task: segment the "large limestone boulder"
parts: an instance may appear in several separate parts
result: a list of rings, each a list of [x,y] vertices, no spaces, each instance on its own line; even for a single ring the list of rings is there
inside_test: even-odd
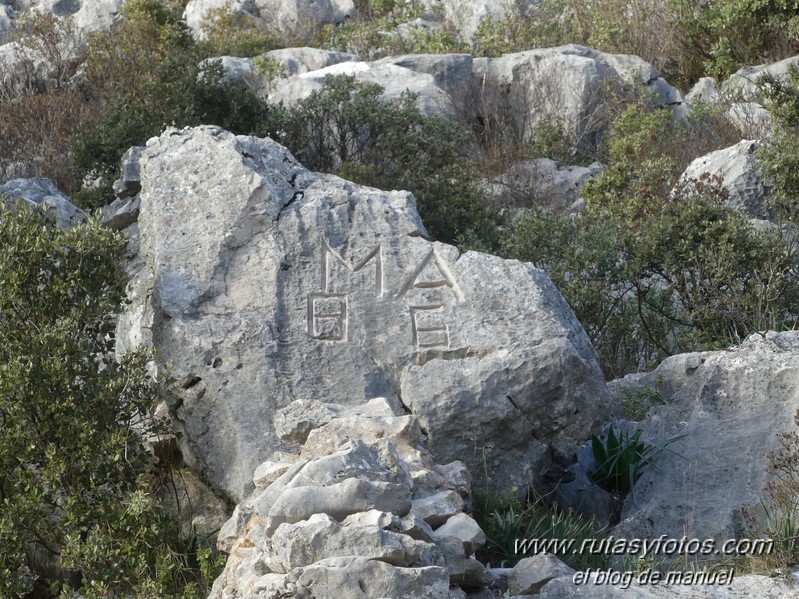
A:
[[[631,538],[656,538],[663,534],[668,538],[737,539],[748,537],[741,514],[742,506],[758,507],[767,481],[767,452],[779,448],[778,434],[793,429],[793,418],[799,403],[799,331],[752,335],[742,346],[731,350],[677,355],[667,359],[653,372],[637,379],[638,388],[658,392],[667,404],[650,408],[647,418],[641,424],[646,442],[656,442],[680,435],[687,435],[669,447],[677,453],[665,452],[654,467],[646,469],[635,487],[635,497],[626,499],[621,521],[613,536]]]
[[[743,140],[733,146],[712,152],[696,159],[689,165],[681,177],[681,181],[701,181],[704,174],[717,178],[729,194],[724,204],[744,213],[749,217],[755,219],[767,219],[771,216],[767,200],[769,192],[769,187],[762,177],[757,167],[756,153],[761,143],[755,140]]]
[[[267,20],[268,24],[282,35],[285,40],[311,38],[323,25],[330,24],[337,25],[354,16],[355,12],[355,1],[349,0],[254,0],[262,17]]]
[[[605,170],[605,166],[597,162],[586,167],[565,165],[547,158],[540,158],[533,160],[520,162],[513,165],[507,170],[485,181],[483,189],[486,196],[498,205],[507,206],[511,208],[526,208],[541,207],[554,211],[579,210],[585,202],[581,198],[583,189],[588,182],[594,179]]]
[[[613,55],[576,45],[568,45],[554,48],[538,49],[498,57],[474,59],[474,76],[481,104],[480,115],[483,120],[497,120],[505,126],[510,126],[522,139],[532,139],[537,128],[543,124],[561,125],[566,133],[579,142],[592,143],[592,138],[606,126],[603,81],[616,80],[629,85],[643,85],[653,96],[657,105],[681,107],[683,100],[682,94],[659,76],[657,70],[640,58],[627,55]]]
[[[184,457],[217,487],[237,501],[252,487],[252,472],[276,450],[291,450],[293,444],[276,437],[275,411],[298,399],[318,399],[351,407],[377,395],[388,398],[397,414],[414,414],[440,461],[458,459],[489,473],[497,487],[523,485],[541,474],[553,460],[566,461],[609,412],[611,401],[592,347],[570,309],[544,273],[528,265],[428,241],[410,193],[384,192],[304,169],[285,148],[270,140],[235,136],[212,126],[180,131],[172,129],[149,141],[140,158],[140,259],[144,266],[130,283],[130,304],[119,322],[118,351],[138,346],[148,347],[174,380],[171,408],[183,429]]]

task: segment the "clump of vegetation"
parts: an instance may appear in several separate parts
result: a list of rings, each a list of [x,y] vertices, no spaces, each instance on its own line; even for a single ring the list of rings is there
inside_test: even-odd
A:
[[[759,82],[768,103],[768,109],[775,125],[773,133],[757,153],[762,173],[772,186],[772,191],[769,199],[770,207],[777,217],[784,222],[794,224],[799,220],[799,162],[799,69],[793,67],[789,72],[789,81],[783,81],[765,75]]]
[[[139,433],[150,429],[155,389],[146,372],[143,355],[133,355],[118,363],[114,358],[114,328],[126,280],[122,264],[126,240],[94,222],[64,230],[57,228],[41,210],[18,206],[9,208],[0,200],[0,325],[0,522],[0,594],[5,597],[49,597],[76,591],[90,598],[130,592],[137,596],[193,597],[208,590],[198,565],[177,560],[182,545],[172,521],[158,508],[148,472],[150,462]],[[214,558],[203,548],[194,548],[194,556],[205,559],[207,573]]]
[[[313,46],[327,48],[359,55],[363,60],[372,60],[391,55],[406,54],[435,54],[468,52],[469,48],[454,32],[446,28],[431,29],[413,26],[411,22],[423,16],[424,8],[420,2],[397,2],[393,0],[377,1],[372,0],[368,2],[361,2],[355,18],[337,26],[325,25],[316,36]]]
[[[206,12],[205,21],[201,28],[205,37],[201,45],[204,53],[210,56],[226,56],[253,57],[281,47],[279,34],[260,26],[254,17],[248,14],[233,10],[230,2],[222,7]]]
[[[549,542],[565,541],[560,551],[556,551],[553,543],[548,550],[569,566],[578,570],[604,566],[606,556],[600,553],[572,551],[573,547],[566,548],[565,544],[573,539],[574,547],[580,547],[583,540],[603,538],[604,532],[595,522],[571,511],[565,512],[542,497],[536,497],[524,502],[519,498],[515,490],[505,495],[487,493],[476,498],[475,517],[486,535],[486,546],[476,555],[481,562],[497,567],[511,567],[529,555],[525,552],[533,548],[525,546],[524,541],[538,539]]]
[[[74,137],[70,153],[72,164],[81,181],[86,177],[100,179],[103,192],[99,198],[78,195],[77,199],[93,207],[111,201],[110,186],[116,176],[122,154],[133,145],[143,145],[149,137],[158,135],[167,126],[192,126],[202,124],[215,124],[239,134],[263,133],[268,108],[253,92],[240,82],[223,83],[221,66],[217,63],[201,64],[205,54],[196,46],[184,25],[156,0],[136,0],[124,6],[124,20],[109,33],[91,37],[85,65],[86,78],[103,116],[95,126],[87,128]]]
[[[605,374],[612,377],[650,367],[672,353],[719,347],[738,342],[754,331],[793,326],[799,287],[794,254],[778,229],[755,230],[744,215],[725,206],[726,192],[717,179],[677,182],[694,153],[686,148],[700,147],[702,152],[709,151],[715,141],[724,141],[726,136],[708,136],[697,122],[672,124],[667,111],[655,111],[639,100],[620,111],[605,137],[603,153],[609,167],[596,180],[589,182],[583,193],[587,208],[573,219],[533,208],[515,219],[501,243],[502,254],[531,262],[546,270],[576,313],[598,352]]]
[[[383,89],[376,85],[358,82],[351,76],[327,77],[321,88],[281,115],[274,114],[273,127],[282,133],[280,139],[307,168],[325,172],[334,172],[356,182],[384,189],[404,189],[414,193],[421,217],[430,234],[436,239],[452,242],[466,235],[475,234],[486,243],[496,231],[496,216],[482,203],[476,179],[463,153],[470,143],[467,130],[440,118],[422,116],[416,107],[414,95],[405,94],[395,103],[379,99]]]
[[[671,444],[685,436],[683,435],[671,438],[654,445],[646,443],[640,440],[642,431],[638,430],[631,434],[627,431],[621,431],[617,434],[611,425],[604,442],[595,435],[591,437],[592,448],[595,466],[588,474],[593,483],[618,496],[624,497],[633,490],[634,484],[646,468],[654,464]]]

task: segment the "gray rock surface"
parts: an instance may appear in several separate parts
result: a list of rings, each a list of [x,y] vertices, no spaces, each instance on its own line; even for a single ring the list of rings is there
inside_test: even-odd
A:
[[[633,577],[629,584],[608,584],[597,577],[595,572],[583,584],[575,585],[571,576],[556,578],[543,587],[540,593],[534,597],[542,599],[747,599],[754,597],[761,599],[797,599],[799,595],[796,585],[764,576],[756,575],[735,576],[730,583],[714,584],[639,584]]]
[[[647,469],[635,485],[635,500],[627,498],[620,523],[613,532],[614,536],[630,538],[655,538],[664,533],[668,538],[737,539],[748,537],[739,510],[744,506],[758,507],[768,478],[766,453],[779,447],[777,435],[792,428],[793,417],[799,404],[799,331],[752,335],[742,346],[731,350],[677,355],[667,359],[654,371],[638,380],[641,387],[656,388],[667,404],[651,408],[641,426],[645,442],[657,442],[683,434],[688,435],[670,446],[676,453],[665,452],[655,467]]]
[[[342,62],[317,70],[303,73],[278,82],[268,97],[269,103],[292,106],[322,87],[325,78],[330,75],[353,75],[357,81],[379,84],[383,89],[381,96],[385,101],[397,101],[406,92],[417,94],[416,107],[424,116],[437,116],[451,120],[458,120],[460,114],[448,93],[436,85],[436,80],[433,74],[418,72],[390,63]]]
[[[263,55],[277,62],[280,66],[286,78],[321,69],[344,62],[357,62],[361,60],[357,55],[308,47],[301,47],[297,48],[283,48],[267,52]]]
[[[790,67],[799,65],[799,56],[794,56],[775,63],[741,68],[732,75],[722,85],[723,92],[731,96],[737,100],[746,102],[753,101],[762,104],[763,100],[758,83],[759,78],[765,74],[769,75],[783,81],[787,81]]]
[[[285,41],[311,38],[323,25],[330,24],[337,25],[355,15],[355,4],[353,0],[255,0],[260,15],[268,20],[271,27],[278,31]]]
[[[485,182],[484,189],[487,197],[497,204],[514,208],[542,207],[555,211],[565,211],[575,204],[581,197],[582,191],[587,182],[597,177],[606,168],[600,163],[593,163],[587,167],[563,165],[547,157],[515,164],[506,171]]]
[[[84,221],[87,215],[70,202],[69,198],[57,189],[49,179],[35,178],[37,179],[14,179],[0,185],[0,196],[12,201],[21,199],[29,204],[43,209],[54,216],[56,224],[60,227],[68,227]]]
[[[512,14],[521,14],[536,4],[532,0],[523,0],[519,2],[509,2],[502,0],[422,0],[422,5],[429,9],[433,15],[443,13],[444,20],[455,28],[461,38],[468,43],[473,43],[478,28],[483,19],[496,20]]]
[[[510,595],[537,595],[549,581],[562,576],[570,577],[574,574],[575,570],[569,567],[552,554],[542,553],[521,560],[513,567],[508,576]]]
[[[698,101],[702,101],[710,104],[714,104],[720,100],[720,92],[718,88],[718,83],[713,77],[702,77],[692,88],[685,97],[686,102],[690,103],[694,103]]]
[[[767,219],[771,216],[767,203],[769,187],[762,178],[757,167],[756,152],[761,143],[755,140],[743,140],[734,146],[716,151],[696,159],[689,165],[681,177],[682,181],[693,179],[698,180],[705,173],[719,177],[729,196],[725,203],[728,206],[744,213],[751,218],[760,219]]]
[[[183,457],[220,491],[237,501],[253,488],[253,471],[276,451],[292,447],[277,437],[273,423],[277,411],[298,398],[319,398],[348,407],[364,403],[364,398],[383,396],[397,413],[412,413],[428,436],[435,455],[442,461],[458,459],[492,473],[492,483],[502,488],[525,484],[546,470],[551,459],[567,459],[609,413],[611,401],[588,339],[566,303],[543,273],[527,265],[427,241],[410,193],[383,192],[305,170],[284,148],[269,140],[234,136],[211,126],[181,131],[169,130],[149,143],[141,158],[140,260],[145,264],[130,284],[131,303],[119,321],[118,352],[140,345],[154,350],[159,363],[168,363],[175,382],[169,403],[183,431]],[[305,446],[326,447],[338,436],[333,427],[359,427],[341,418],[323,436],[310,432]]]
[[[482,58],[474,60],[474,75],[481,118],[485,120],[496,119],[504,126],[509,126],[524,140],[534,139],[536,129],[543,124],[561,126],[566,134],[579,143],[595,143],[594,136],[606,126],[602,81],[616,79],[628,84],[642,85],[653,94],[658,105],[679,106],[683,101],[681,93],[660,78],[656,69],[638,57],[626,55],[613,55],[576,45],[567,45],[555,48],[539,49],[505,55],[499,58]]]

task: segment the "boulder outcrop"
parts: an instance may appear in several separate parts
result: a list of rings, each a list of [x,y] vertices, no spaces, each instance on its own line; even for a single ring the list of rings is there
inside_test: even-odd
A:
[[[717,177],[728,193],[725,205],[744,213],[750,218],[767,220],[772,216],[767,203],[769,187],[760,174],[757,167],[756,152],[761,142],[754,140],[743,140],[733,146],[715,151],[694,160],[687,168],[681,177],[682,181],[691,180],[700,181],[704,173]]]
[[[650,408],[647,418],[641,424],[646,442],[657,442],[680,435],[687,435],[669,447],[676,453],[664,452],[655,467],[646,470],[635,485],[635,498],[627,497],[621,519],[613,536],[631,538],[656,538],[662,534],[669,538],[740,539],[750,536],[741,513],[743,507],[758,508],[767,480],[767,451],[779,449],[778,434],[792,429],[794,414],[799,406],[799,332],[791,332],[755,334],[739,347],[724,351],[683,354],[668,358],[655,371],[637,379],[636,388],[654,390],[666,401],[665,405]]]
[[[138,162],[141,182],[139,224],[141,269],[130,284],[130,304],[119,322],[118,351],[144,345],[175,381],[170,406],[182,430],[183,457],[218,489],[237,502],[253,489],[253,472],[277,450],[291,451],[297,441],[280,440],[275,429],[277,411],[299,399],[317,399],[352,407],[371,397],[386,397],[398,414],[411,414],[418,420],[438,461],[460,459],[479,471],[487,471],[496,487],[522,486],[540,476],[554,460],[565,462],[610,412],[611,401],[592,347],[572,312],[544,273],[528,265],[427,241],[411,193],[385,192],[305,170],[285,148],[270,140],[234,136],[213,126],[171,131],[149,141]]]

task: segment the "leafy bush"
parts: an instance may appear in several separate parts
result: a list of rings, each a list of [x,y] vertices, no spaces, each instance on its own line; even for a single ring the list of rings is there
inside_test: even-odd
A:
[[[591,440],[595,467],[589,474],[590,480],[608,491],[620,495],[626,495],[632,491],[635,482],[647,467],[655,463],[669,445],[687,435],[681,435],[661,442],[655,445],[651,445],[640,441],[642,431],[638,430],[631,435],[626,431],[622,431],[617,435],[611,425],[606,439],[603,443],[596,435],[592,435]]]
[[[569,0],[544,0],[531,9],[528,14],[521,14],[516,11],[509,11],[501,19],[484,19],[476,30],[473,51],[477,56],[495,57],[536,48],[554,47],[568,43],[576,42],[578,38],[573,17],[573,12],[568,9]]]
[[[201,43],[204,52],[210,56],[223,56],[228,55],[244,57],[253,57],[281,47],[280,39],[278,34],[259,27],[254,17],[233,10],[230,2],[224,6],[207,12],[201,29],[206,38]]]
[[[382,89],[377,85],[358,82],[351,76],[327,77],[321,88],[278,117],[274,116],[273,127],[281,133],[278,139],[288,147],[307,168],[327,172],[334,172],[356,182],[384,189],[405,189],[414,193],[423,222],[434,238],[451,242],[471,232],[484,240],[490,240],[495,232],[496,218],[482,203],[473,174],[463,155],[469,144],[468,131],[438,117],[423,117],[416,108],[414,95],[406,94],[396,103],[380,100]]]
[[[183,127],[204,124],[215,124],[239,134],[263,134],[268,111],[266,105],[242,83],[223,83],[223,72],[218,62],[200,66],[204,54],[195,45],[185,27],[156,0],[137,0],[125,4],[125,19],[109,34],[97,34],[91,39],[86,62],[86,75],[97,101],[102,107],[103,116],[96,127],[89,127],[74,137],[71,151],[72,165],[80,177],[101,178],[105,194],[100,196],[100,204],[110,200],[110,186],[116,175],[122,154],[133,145],[143,145],[148,138],[159,134],[167,126]]]
[[[679,45],[679,58],[684,64],[683,69],[688,77],[695,78],[704,74],[724,78],[742,66],[776,61],[796,54],[799,49],[799,3],[795,0],[722,0],[715,2],[706,2],[699,0],[670,0],[670,9],[673,15],[672,27]]]
[[[317,47],[328,48],[338,51],[357,54],[364,60],[373,60],[391,55],[407,54],[446,53],[468,52],[469,48],[449,29],[430,30],[423,28],[401,28],[399,27],[424,15],[424,7],[418,2],[407,2],[381,1],[367,3],[355,18],[336,26],[327,24],[316,36],[313,45]]]
[[[127,240],[94,222],[64,230],[56,228],[42,212],[21,206],[9,209],[0,201],[0,330],[0,512],[0,594],[4,597],[48,597],[77,590],[88,599],[131,592],[136,596],[172,597],[186,590],[186,598],[208,591],[199,566],[215,561],[205,548],[193,548],[191,561],[176,559],[178,547],[187,546],[178,539],[176,526],[157,506],[148,473],[151,464],[138,432],[154,430],[149,414],[156,392],[146,373],[144,355],[131,355],[120,363],[113,359],[116,318],[127,278],[121,266]]]
[[[762,173],[772,186],[772,192],[769,200],[771,208],[777,216],[785,222],[794,224],[799,222],[799,69],[792,68],[787,83],[767,76],[758,81],[768,101],[768,109],[775,124],[773,135],[768,139],[758,152],[758,158]]]

